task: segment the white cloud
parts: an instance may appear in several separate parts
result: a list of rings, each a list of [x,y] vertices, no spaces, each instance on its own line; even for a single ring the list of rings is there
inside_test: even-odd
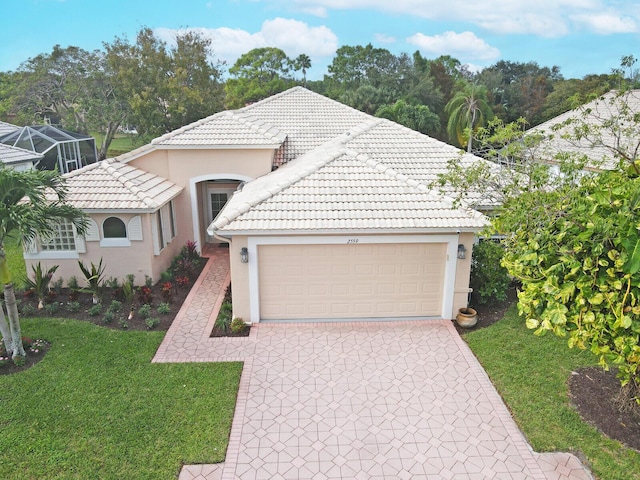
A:
[[[394,43],[398,40],[394,37],[386,34],[381,34],[379,33],[374,35],[376,42],[384,44],[389,44]]]
[[[370,9],[390,13],[415,16],[433,20],[466,22],[495,33],[532,34],[544,37],[556,37],[565,35],[576,29],[584,29],[597,34],[637,32],[637,25],[640,21],[640,11],[636,2],[612,0],[485,0],[472,2],[468,0],[391,0],[296,0],[294,4],[299,9],[310,12],[316,9],[325,16],[332,10]],[[262,0],[269,2],[280,2],[283,0]]]
[[[332,56],[338,47],[338,40],[336,35],[326,26],[313,27],[303,22],[292,19],[277,18],[264,21],[259,32],[252,33],[245,30],[224,27],[216,28],[206,28],[202,27],[176,30],[177,29],[159,28],[153,29],[157,36],[168,43],[172,43],[176,35],[187,30],[197,32],[206,38],[211,39],[215,58],[225,60],[228,65],[233,65],[239,56],[255,48],[268,47],[276,47],[282,49],[289,57],[294,58],[302,53],[309,55],[312,60]]]
[[[633,33],[638,32],[638,24],[633,18],[626,16],[621,16],[616,13],[599,13],[597,14],[588,14],[572,15],[571,17],[577,24],[581,24],[588,30],[599,34],[606,35],[620,33]]]
[[[421,33],[417,33],[406,39],[408,43],[415,45],[423,52],[436,55],[450,55],[465,61],[472,60],[484,62],[494,60],[500,58],[500,51],[496,48],[491,46],[472,32],[467,31],[460,33],[449,31],[442,34],[432,36],[428,36]]]

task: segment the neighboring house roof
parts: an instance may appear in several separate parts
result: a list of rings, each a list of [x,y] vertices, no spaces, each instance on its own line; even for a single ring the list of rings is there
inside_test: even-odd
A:
[[[0,144],[0,161],[6,164],[11,164],[27,162],[36,162],[42,159],[44,155],[17,147],[13,147],[8,145]]]
[[[8,134],[20,129],[21,128],[17,126],[6,122],[0,121],[0,137]]]
[[[273,172],[246,184],[242,190],[235,193],[208,230],[211,235],[216,230],[223,235],[242,232],[263,233],[302,231],[408,231],[479,230],[487,224],[486,216],[468,208],[454,208],[451,201],[429,188],[429,184],[439,172],[445,172],[448,160],[460,158],[460,150],[389,121],[368,116],[365,121]],[[471,156],[464,156],[461,161],[481,160]]]
[[[528,134],[542,134],[550,137],[541,144],[541,154],[551,162],[556,154],[563,152],[587,156],[591,163],[590,167],[596,169],[607,169],[614,168],[617,162],[610,147],[625,149],[636,149],[640,140],[638,136],[638,128],[631,125],[620,125],[611,127],[612,122],[616,124],[620,121],[630,120],[632,116],[640,114],[640,90],[633,90],[623,93],[612,91],[596,99],[573,110],[569,111],[528,130]],[[596,128],[599,133],[588,135],[585,139],[577,140],[562,138],[572,134],[576,125],[583,123]],[[628,134],[622,134],[623,130],[630,127],[634,129]]]
[[[68,192],[67,202],[73,206],[89,212],[111,210],[146,212],[152,212],[157,210],[180,193],[183,188],[163,178],[112,159],[108,159],[85,167],[64,175]]]

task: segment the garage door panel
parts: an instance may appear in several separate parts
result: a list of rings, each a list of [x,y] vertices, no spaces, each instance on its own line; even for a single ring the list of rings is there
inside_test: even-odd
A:
[[[443,285],[446,262],[447,244],[434,244],[279,245],[259,245],[258,250],[258,273],[260,289],[260,315],[262,319],[362,318],[404,316],[440,316],[442,308]]]

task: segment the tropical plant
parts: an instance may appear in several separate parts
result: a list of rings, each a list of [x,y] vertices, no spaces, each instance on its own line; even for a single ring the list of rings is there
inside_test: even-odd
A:
[[[128,320],[131,320],[133,318],[135,309],[134,308],[134,304],[135,290],[132,283],[128,280],[123,283],[122,288],[123,293],[125,301],[129,306],[129,311]]]
[[[106,267],[103,263],[102,257],[96,266],[92,261],[90,264],[90,269],[86,267],[82,261],[78,259],[78,264],[87,282],[87,290],[92,293],[93,304],[97,304],[101,301],[99,295],[104,279],[104,275]]]
[[[2,164],[0,168],[0,282],[3,286],[5,304],[9,323],[5,316],[4,309],[0,307],[0,331],[7,351],[13,358],[26,355],[21,343],[21,330],[13,280],[9,270],[3,244],[10,233],[15,233],[21,243],[32,243],[40,236],[47,237],[55,234],[58,222],[65,220],[71,221],[79,233],[84,233],[88,222],[83,212],[65,203],[67,193],[63,178],[57,172],[36,170],[17,171]]]
[[[53,275],[60,266],[55,265],[49,269],[46,273],[43,270],[40,261],[34,267],[32,264],[33,278],[28,277],[25,281],[25,287],[34,291],[38,299],[38,309],[41,310],[44,306],[44,300],[49,290],[51,281]]]
[[[474,130],[478,127],[484,124],[494,116],[487,102],[487,90],[486,86],[467,83],[463,89],[457,92],[445,107],[445,112],[450,116],[447,125],[447,129],[450,139],[456,139],[461,146],[466,146],[467,152],[471,152],[474,134]]]
[[[483,239],[473,247],[473,253],[471,265],[470,286],[473,290],[472,297],[478,304],[486,304],[493,301],[504,301],[507,297],[507,289],[510,282],[510,278],[506,268],[501,263],[504,253],[504,249],[499,242],[488,239]]]
[[[305,87],[307,82],[306,75],[307,71],[311,66],[311,60],[309,56],[303,53],[298,56],[294,61],[294,65],[296,70],[301,70],[303,75],[303,84]]]

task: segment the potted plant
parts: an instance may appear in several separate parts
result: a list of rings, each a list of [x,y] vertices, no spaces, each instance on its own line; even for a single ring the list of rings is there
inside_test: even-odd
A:
[[[456,317],[456,321],[459,326],[465,328],[471,328],[477,324],[477,312],[474,308],[467,307],[459,309],[458,313]]]

